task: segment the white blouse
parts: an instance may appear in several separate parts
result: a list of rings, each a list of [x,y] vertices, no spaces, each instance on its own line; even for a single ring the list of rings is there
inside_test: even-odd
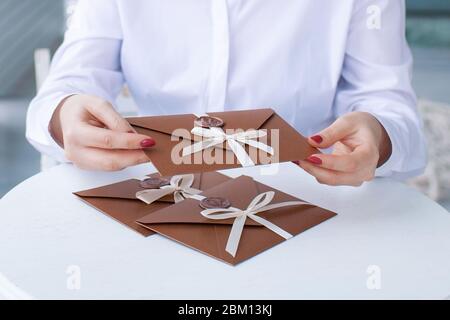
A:
[[[416,106],[416,98],[410,83],[412,59],[405,37],[405,0],[208,0],[80,0],[64,42],[54,57],[50,75],[30,106],[27,119],[27,138],[38,150],[64,162],[64,154],[50,136],[48,125],[55,108],[64,97],[74,93],[96,95],[114,103],[123,83],[127,83],[142,115],[189,113],[271,107],[306,137],[330,125],[340,115],[356,110],[370,112],[384,125],[394,146],[392,156],[377,172],[377,176],[392,176],[403,178],[419,173],[426,164],[426,149]]]

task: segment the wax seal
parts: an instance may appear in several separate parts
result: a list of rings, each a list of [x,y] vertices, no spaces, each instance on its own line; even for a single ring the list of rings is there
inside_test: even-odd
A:
[[[229,200],[225,198],[219,197],[209,197],[202,200],[201,201],[199,205],[204,209],[209,209],[224,208],[222,209],[228,208],[232,205],[231,204]]]
[[[158,177],[150,177],[152,178],[147,178],[142,181],[141,181],[140,185],[142,188],[149,189],[157,189],[163,186],[169,185],[170,183],[170,181],[169,180]]]
[[[206,128],[217,127],[221,127],[224,125],[224,121],[221,119],[217,117],[205,116],[201,116],[197,118],[194,123],[197,127],[198,126]]]

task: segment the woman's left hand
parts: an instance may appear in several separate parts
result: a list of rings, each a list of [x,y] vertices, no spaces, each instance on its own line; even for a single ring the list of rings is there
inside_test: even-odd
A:
[[[323,149],[333,147],[333,152],[330,154],[315,154],[304,160],[298,161],[299,165],[306,171],[315,177],[319,183],[335,186],[340,185],[360,186],[363,182],[373,180],[376,168],[385,163],[390,156],[392,147],[390,139],[384,128],[381,124],[375,117],[368,113],[362,112],[351,112],[337,119],[333,124],[316,135],[309,138],[308,141],[314,147]]]

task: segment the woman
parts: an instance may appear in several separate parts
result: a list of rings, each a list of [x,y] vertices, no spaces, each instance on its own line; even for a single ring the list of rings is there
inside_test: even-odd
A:
[[[158,143],[149,137],[135,133],[128,123],[114,110],[113,103],[124,82],[128,84],[142,115],[209,112],[271,106],[309,140],[312,146],[324,149],[333,147],[331,153],[315,155],[299,161],[299,165],[323,184],[356,186],[377,176],[407,177],[420,173],[425,165],[426,153],[414,95],[410,82],[411,57],[405,38],[405,5],[403,0],[284,0],[169,0],[165,1],[139,0],[80,0],[64,43],[55,55],[50,76],[30,106],[27,122],[27,137],[36,148],[62,161],[70,161],[83,169],[116,170],[148,161],[142,150]]]

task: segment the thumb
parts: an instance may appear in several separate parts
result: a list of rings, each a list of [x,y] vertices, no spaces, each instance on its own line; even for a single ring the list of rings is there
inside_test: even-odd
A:
[[[355,126],[354,124],[352,125],[350,121],[344,116],[339,118],[333,123],[331,125],[315,135],[311,136],[307,141],[313,146],[319,148],[329,148],[337,142],[349,135],[354,130]]]

